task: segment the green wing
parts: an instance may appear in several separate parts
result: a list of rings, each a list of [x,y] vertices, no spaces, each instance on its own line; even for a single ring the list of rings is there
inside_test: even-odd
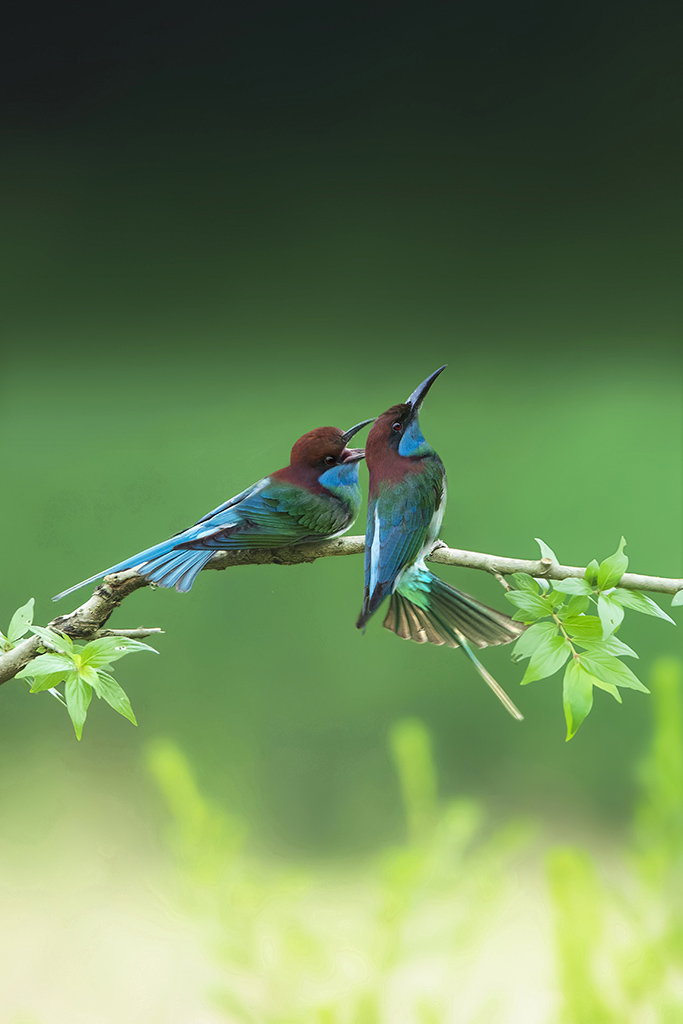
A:
[[[238,548],[277,547],[325,538],[347,529],[356,516],[350,505],[334,496],[313,494],[292,484],[270,481],[260,489],[256,487],[235,505],[198,524],[196,537],[187,536],[177,546],[182,548],[228,550]]]

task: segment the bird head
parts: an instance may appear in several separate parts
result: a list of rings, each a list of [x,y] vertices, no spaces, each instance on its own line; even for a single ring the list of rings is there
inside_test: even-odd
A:
[[[292,466],[304,466],[324,472],[336,466],[359,462],[365,455],[364,449],[347,447],[349,440],[364,427],[373,422],[371,418],[355,425],[344,432],[334,427],[325,427],[317,428],[305,434],[295,442],[291,452],[290,462]]]
[[[419,427],[419,412],[423,401],[433,382],[446,367],[442,366],[428,377],[416,388],[405,402],[391,407],[376,420],[368,438],[367,446],[369,451],[384,449],[388,446],[396,451],[398,455],[405,457],[419,455],[428,447]]]

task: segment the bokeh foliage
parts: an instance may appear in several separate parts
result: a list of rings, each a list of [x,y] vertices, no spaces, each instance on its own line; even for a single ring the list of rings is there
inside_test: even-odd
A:
[[[589,1020],[605,1024],[654,1021],[675,1024],[683,1011],[683,901],[683,706],[682,701],[683,669],[679,660],[658,660],[653,669],[654,727],[650,748],[639,763],[639,791],[629,838],[617,862],[576,846],[552,850],[548,858],[549,881],[555,908],[562,1002],[560,1020],[565,1024]]]
[[[359,868],[328,869],[269,863],[249,855],[244,824],[206,799],[197,786],[193,768],[176,745],[166,740],[150,746],[147,761],[172,818],[169,841],[176,865],[176,899],[200,918],[224,979],[212,996],[227,1021],[299,1022],[406,1021],[440,1024],[450,1021],[503,1023],[521,1018],[516,1007],[507,1001],[502,979],[489,977],[472,1004],[463,998],[479,959],[485,958],[484,940],[494,932],[513,885],[515,869],[544,833],[521,820],[493,829],[479,801],[461,798],[443,803],[437,795],[438,781],[430,734],[418,719],[395,722],[388,737],[405,813],[405,839]],[[671,659],[656,662],[651,679],[654,725],[648,750],[640,761],[638,799],[630,829],[622,845],[550,846],[545,853],[555,929],[554,950],[560,997],[544,1019],[553,1024],[675,1023],[682,1013],[683,923],[683,666]]]

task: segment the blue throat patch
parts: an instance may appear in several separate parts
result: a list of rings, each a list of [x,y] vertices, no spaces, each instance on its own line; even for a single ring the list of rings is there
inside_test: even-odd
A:
[[[319,482],[326,488],[332,492],[348,495],[350,491],[358,490],[357,500],[360,504],[359,462],[354,462],[334,466],[322,473],[319,478]]]
[[[409,424],[401,438],[398,449],[399,455],[406,457],[427,454],[431,449],[421,432],[418,420],[416,416]]]

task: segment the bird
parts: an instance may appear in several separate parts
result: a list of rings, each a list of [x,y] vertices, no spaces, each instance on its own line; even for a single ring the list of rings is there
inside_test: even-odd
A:
[[[369,472],[368,512],[365,545],[365,584],[363,604],[356,626],[361,629],[388,597],[389,607],[383,625],[404,639],[461,648],[512,716],[520,721],[523,717],[512,701],[479,661],[472,649],[508,643],[519,637],[526,627],[447,584],[426,567],[425,560],[438,538],[446,505],[446,472],[440,457],[423,436],[419,422],[419,412],[423,401],[433,383],[446,367],[442,366],[423,381],[402,404],[394,405],[376,419],[366,441],[366,461]]]
[[[334,538],[348,531],[358,515],[362,498],[359,480],[359,463],[364,457],[364,449],[346,447],[351,438],[374,419],[367,419],[344,431],[334,427],[321,427],[305,433],[292,446],[289,465],[263,478],[206,514],[191,527],[92,576],[56,595],[55,601],[111,573],[134,569],[151,583],[186,593],[191,589],[197,576],[216,551],[281,547]]]

